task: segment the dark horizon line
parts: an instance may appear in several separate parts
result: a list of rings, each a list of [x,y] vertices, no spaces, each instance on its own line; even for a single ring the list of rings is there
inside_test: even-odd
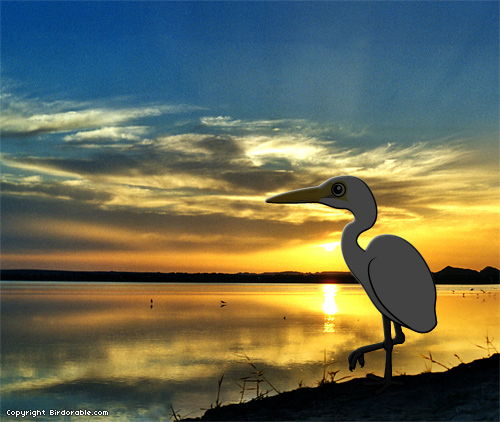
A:
[[[351,283],[358,283],[350,272],[338,271],[327,271],[311,273],[306,273],[295,271],[265,272],[261,273],[241,272],[235,273],[200,272],[196,273],[178,272],[142,272],[120,271],[91,271],[24,269],[0,269],[0,281],[55,281],[132,282],[161,282],[176,283],[183,282],[230,283]],[[448,266],[439,271],[432,273],[436,284],[500,284],[500,271],[496,268],[489,266],[479,271]]]

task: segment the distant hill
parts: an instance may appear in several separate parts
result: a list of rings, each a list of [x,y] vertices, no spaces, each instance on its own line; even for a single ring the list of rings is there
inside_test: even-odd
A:
[[[49,281],[88,282],[147,282],[188,283],[192,282],[207,283],[357,283],[350,272],[333,272],[303,273],[291,271],[285,272],[247,273],[228,274],[224,273],[172,273],[96,271],[97,272],[73,271],[29,270],[22,269],[0,270],[0,280],[9,281]],[[448,266],[433,274],[436,284],[500,284],[500,271],[492,267],[487,267],[480,271],[458,268]]]
[[[494,280],[496,279],[498,283],[500,270],[493,267],[487,266],[489,267],[485,267],[482,271],[481,269],[480,274],[483,277],[491,277],[493,281]]]
[[[464,283],[471,284],[499,284],[500,280],[500,270],[489,266],[478,272],[474,270],[458,268],[448,266],[433,275],[436,283],[445,284],[460,284]]]

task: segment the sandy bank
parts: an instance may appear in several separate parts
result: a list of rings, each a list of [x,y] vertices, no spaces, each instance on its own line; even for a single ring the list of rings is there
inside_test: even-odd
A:
[[[500,404],[499,393],[499,353],[490,357],[460,365],[445,372],[437,373],[427,373],[411,376],[405,375],[394,377],[403,382],[404,386],[392,386],[380,395],[375,394],[376,387],[364,385],[365,379],[360,378],[337,384],[329,384],[314,388],[302,388],[270,397],[241,404],[235,404],[209,410],[200,418],[193,420],[214,421],[283,421],[287,420],[320,421],[342,421],[367,420],[386,421],[390,420],[405,421],[423,420],[427,421],[442,420],[500,420],[499,408]]]

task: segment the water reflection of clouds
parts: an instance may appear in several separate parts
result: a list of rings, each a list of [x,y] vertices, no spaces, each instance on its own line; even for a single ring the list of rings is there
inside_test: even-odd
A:
[[[126,401],[137,390],[138,396],[151,392],[148,406],[164,406],[166,400],[173,400],[176,406],[188,406],[189,401],[210,405],[217,380],[223,372],[227,374],[223,388],[226,401],[236,393],[235,380],[247,373],[240,363],[242,354],[246,354],[260,367],[267,368],[266,374],[280,390],[293,389],[301,381],[306,385],[313,385],[321,378],[324,349],[337,361],[335,369],[341,369],[341,375],[363,376],[367,372],[383,372],[384,354],[375,352],[367,356],[366,367],[350,375],[346,362],[347,356],[355,347],[380,341],[383,333],[381,317],[362,290],[347,286],[326,285],[322,286],[278,286],[273,292],[272,287],[246,286],[244,295],[230,289],[225,292],[220,287],[211,291],[209,286],[200,294],[177,289],[173,292],[159,290],[153,294],[100,294],[99,290],[83,295],[66,295],[68,302],[60,295],[2,295],[2,393],[8,393],[7,404],[27,393],[41,400],[46,394],[70,397],[88,391],[85,400],[99,402],[104,395],[118,402],[121,393]],[[417,355],[432,350],[433,356],[446,363],[457,353],[465,361],[482,356],[482,351],[472,344],[483,344],[485,333],[498,339],[498,303],[491,294],[479,307],[478,302],[449,295],[438,297],[438,327],[431,333],[423,335],[406,330],[407,342],[395,348],[394,371],[416,373],[425,369],[425,361]],[[228,305],[220,309],[221,294]],[[154,309],[149,308],[150,297],[154,297]]]

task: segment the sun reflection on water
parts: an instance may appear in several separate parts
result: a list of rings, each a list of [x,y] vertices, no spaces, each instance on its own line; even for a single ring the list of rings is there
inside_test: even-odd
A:
[[[324,333],[331,333],[335,332],[335,315],[338,311],[337,305],[335,299],[336,294],[338,289],[336,285],[332,285],[325,284],[323,287],[324,301],[323,306],[323,310],[325,314],[324,325]]]
[[[200,415],[200,407],[211,402],[217,393],[217,381],[223,372],[232,380],[249,375],[239,356],[245,354],[257,363],[268,368],[274,385],[282,391],[296,388],[299,381],[311,386],[318,381],[321,360],[326,366],[325,353],[340,363],[331,368],[346,376],[347,355],[356,347],[380,341],[382,334],[380,315],[360,285],[238,284],[217,285],[212,284],[38,283],[1,282],[2,356],[1,388],[2,408],[54,407],[77,406],[83,399],[93,409],[108,408],[114,420],[122,422],[136,420],[139,413],[147,420],[159,420],[171,411],[166,403],[173,402],[185,414]],[[499,286],[438,286],[437,314],[439,323],[435,330],[424,335],[406,329],[406,343],[398,347],[393,360],[394,373],[416,374],[425,370],[425,361],[418,356],[432,352],[433,358],[450,366],[484,357],[488,353],[485,335],[498,349],[499,327]],[[382,374],[385,362],[383,353],[374,353],[366,367],[356,369],[355,377],[363,377],[368,371]],[[230,382],[223,382],[220,395],[228,403],[240,401],[241,395]],[[227,306],[220,308],[220,300],[227,301]],[[434,364],[432,372],[443,369]],[[150,308],[150,299],[154,298],[154,308]]]

